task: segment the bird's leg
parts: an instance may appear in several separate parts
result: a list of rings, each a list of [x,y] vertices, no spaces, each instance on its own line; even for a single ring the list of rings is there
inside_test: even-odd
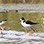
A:
[[[4,30],[3,27],[0,26],[0,27],[2,30],[1,29],[1,34],[3,34],[2,31]]]
[[[24,32],[27,33],[27,28],[22,28],[26,31]]]
[[[25,28],[25,32],[27,33],[27,28]]]
[[[4,29],[1,25],[0,27],[2,30],[3,32]]]
[[[30,28],[35,32],[35,31],[31,26]]]

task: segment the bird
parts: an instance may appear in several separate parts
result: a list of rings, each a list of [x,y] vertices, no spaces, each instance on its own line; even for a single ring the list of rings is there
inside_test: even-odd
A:
[[[34,22],[27,20],[26,22],[25,20],[22,16],[20,19],[20,21],[21,25],[26,28],[30,27],[35,33],[35,31],[31,26],[39,23],[34,23]],[[26,31],[27,33],[27,28]]]
[[[5,23],[7,20],[8,19],[4,20],[0,20],[0,28],[2,29],[1,32],[1,34],[4,29],[1,25]]]
[[[44,23],[44,15],[41,20],[43,20],[43,25]]]

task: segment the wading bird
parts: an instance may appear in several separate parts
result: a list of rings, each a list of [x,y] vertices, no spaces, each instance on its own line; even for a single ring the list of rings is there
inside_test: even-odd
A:
[[[1,35],[2,33],[2,32],[4,29],[1,25],[5,23],[7,20],[8,19],[4,20],[0,20],[0,27],[2,30],[1,31]]]
[[[25,19],[22,17],[20,20],[22,26],[26,28],[30,27],[35,33],[35,31],[31,26],[39,23],[35,23],[28,20],[26,22]],[[26,31],[27,33],[27,28]]]
[[[40,20],[43,20],[43,25],[44,23],[44,15],[43,18]]]

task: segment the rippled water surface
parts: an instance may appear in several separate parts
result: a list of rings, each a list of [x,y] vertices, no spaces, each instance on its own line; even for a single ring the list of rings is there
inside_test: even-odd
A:
[[[7,30],[3,31],[3,35],[0,34],[0,42],[7,44],[5,43],[15,44],[13,43],[19,44],[17,43],[22,44],[32,44],[30,43],[35,44],[43,44],[44,42],[44,33],[40,32],[36,33],[38,32],[32,33],[32,35],[28,36],[28,34],[27,36],[25,32],[12,31],[11,30],[7,31],[5,31]]]
[[[1,33],[1,28],[0,31],[0,43],[3,44],[44,44],[44,29],[43,20],[41,20],[44,15],[44,4],[0,4],[0,20],[8,19],[6,23],[1,26],[6,30],[2,31],[3,33],[2,35]],[[29,21],[40,23],[36,25],[34,25],[31,27],[37,32],[33,32],[33,30],[31,30],[31,28],[28,28],[28,33],[25,33],[25,28],[19,23],[19,19],[22,17],[24,17],[26,21],[27,20],[31,20]],[[4,13],[1,11],[10,10],[16,10],[17,8],[18,12],[12,12]],[[29,33],[29,32],[31,32],[30,36]]]
[[[17,10],[21,9],[25,9],[30,10],[31,9],[31,11],[29,11],[30,13],[32,11],[33,12],[42,12],[43,14],[44,10],[44,5],[43,7],[44,4],[0,4],[0,9],[5,9],[9,10],[13,9],[11,10],[17,9]],[[23,11],[26,12],[27,12],[27,11]]]

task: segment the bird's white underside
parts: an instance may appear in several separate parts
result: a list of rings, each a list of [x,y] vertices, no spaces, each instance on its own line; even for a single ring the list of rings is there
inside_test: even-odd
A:
[[[0,25],[4,24],[6,21],[2,22],[1,21]]]
[[[24,22],[25,23],[21,22],[22,26],[26,27],[30,27],[32,25],[28,24],[27,24]]]

